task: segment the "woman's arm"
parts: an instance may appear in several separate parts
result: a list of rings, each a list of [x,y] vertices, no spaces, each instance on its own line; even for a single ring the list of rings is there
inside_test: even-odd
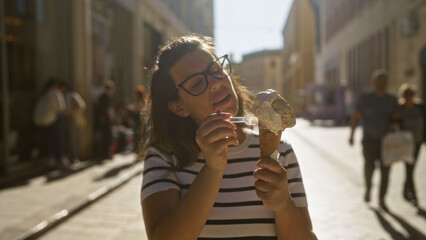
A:
[[[204,226],[208,216],[212,208],[218,192],[223,174],[223,172],[211,169],[205,166],[200,172],[182,199],[180,199],[178,190],[173,189],[155,193],[147,197],[142,203],[143,216],[148,239],[196,239]]]
[[[196,239],[202,230],[213,206],[220,187],[221,182],[227,163],[227,153],[229,145],[238,145],[236,138],[236,125],[224,120],[230,117],[230,114],[222,113],[217,113],[209,116],[201,123],[197,131],[196,140],[205,158],[206,162],[183,197],[179,200],[179,192],[176,190],[169,190],[153,194],[145,199],[142,204],[143,213],[146,227],[147,235],[149,239]]]
[[[264,206],[273,211],[275,215],[275,221],[277,236],[279,240],[294,239],[316,239],[316,237],[312,230],[312,225],[307,208],[298,208],[293,201],[288,190],[288,184],[287,171],[282,167],[278,161],[269,158],[259,160],[258,165],[259,169],[254,170],[256,192],[258,196],[263,202]]]
[[[309,213],[307,207],[296,207],[293,201],[291,199],[286,207],[280,212],[275,212],[275,220],[277,235],[279,240],[292,239],[301,239],[305,240],[312,239],[317,239],[317,238],[313,231],[312,224]]]

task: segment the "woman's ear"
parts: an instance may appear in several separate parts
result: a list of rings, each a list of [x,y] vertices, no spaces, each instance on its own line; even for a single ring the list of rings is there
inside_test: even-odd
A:
[[[168,106],[169,110],[176,114],[177,115],[181,117],[185,117],[189,116],[189,112],[187,112],[185,108],[184,108],[179,100],[175,100],[177,101],[170,101],[168,102]]]

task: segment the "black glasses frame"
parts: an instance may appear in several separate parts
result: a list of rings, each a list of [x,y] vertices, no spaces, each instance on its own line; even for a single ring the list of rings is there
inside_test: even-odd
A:
[[[176,88],[178,89],[179,88],[183,89],[184,91],[193,96],[198,96],[205,92],[207,90],[208,86],[208,75],[209,75],[218,80],[224,79],[228,77],[231,74],[232,70],[231,64],[228,57],[228,54],[225,54],[214,61],[210,64],[208,66],[206,70],[206,71],[193,74],[185,79],[185,80],[178,84]],[[204,77],[204,81],[206,82],[206,86],[204,90],[197,94],[194,94],[192,93],[183,86],[184,83],[193,77],[197,76],[198,75],[203,75]],[[222,59],[226,59],[228,61],[229,65],[229,72],[226,72],[225,76],[223,77],[217,77],[213,75],[210,71],[210,69],[214,64],[219,62],[220,63]],[[223,70],[222,64],[219,64]]]

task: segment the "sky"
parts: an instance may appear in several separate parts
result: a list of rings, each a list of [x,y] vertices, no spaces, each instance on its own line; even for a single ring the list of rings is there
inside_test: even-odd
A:
[[[227,53],[232,55],[234,61],[239,62],[242,60],[242,55],[267,49],[279,49],[283,47],[283,40],[282,33],[288,13],[291,7],[293,0],[214,0],[214,17],[215,29],[214,34],[217,54],[220,56]]]

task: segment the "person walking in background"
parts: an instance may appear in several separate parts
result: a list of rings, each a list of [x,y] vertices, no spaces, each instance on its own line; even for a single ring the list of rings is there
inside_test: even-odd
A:
[[[302,179],[296,156],[288,143],[281,141],[279,149],[282,154],[278,160],[267,158],[259,159],[259,137],[246,125],[242,124],[238,126],[228,121],[231,116],[244,116],[251,102],[248,91],[235,79],[230,76],[231,70],[227,55],[216,57],[212,38],[191,35],[178,38],[161,48],[151,78],[150,137],[140,154],[144,161],[143,182],[141,192],[141,202],[146,232],[149,239],[244,239],[316,239],[312,226]]]
[[[102,160],[106,159],[110,159],[112,156],[111,148],[112,144],[112,126],[114,122],[115,114],[114,106],[113,101],[113,97],[115,90],[115,83],[110,80],[106,80],[104,84],[104,91],[102,95],[98,99],[95,105],[95,133],[97,154]]]
[[[380,165],[381,178],[379,196],[379,206],[386,211],[388,210],[385,201],[385,196],[387,191],[390,167],[382,165],[381,154],[381,142],[382,138],[390,129],[392,121],[396,114],[398,105],[397,98],[386,91],[388,76],[387,70],[375,70],[372,76],[372,84],[375,90],[361,95],[357,102],[355,110],[353,113],[350,125],[350,131],[349,144],[353,146],[354,140],[354,131],[361,120],[363,128],[363,134],[362,145],[364,160],[365,193],[364,198],[365,202],[370,202],[370,197],[372,182],[372,178],[376,165]]]
[[[398,120],[399,120],[401,129],[411,132],[413,134],[415,146],[414,155],[414,161],[412,164],[408,163],[405,163],[406,172],[406,176],[403,193],[403,197],[417,207],[418,203],[414,181],[414,171],[419,154],[422,143],[425,141],[424,130],[424,115],[425,111],[424,106],[416,96],[416,87],[411,84],[405,83],[400,86],[399,93],[400,97],[399,99],[400,107],[399,105]]]
[[[121,152],[126,152],[133,151],[134,145],[134,134],[131,125],[129,124],[130,120],[129,111],[128,113],[127,107],[123,104],[116,104],[115,109],[114,122],[112,126],[112,137],[111,154],[115,154]]]
[[[60,88],[64,96],[65,104],[65,110],[63,116],[63,127],[64,147],[65,153],[67,157],[71,163],[78,161],[78,156],[79,156],[77,140],[78,136],[78,129],[86,124],[84,116],[84,112],[86,108],[86,103],[77,91],[70,90],[68,85],[64,82],[60,82]]]
[[[129,115],[128,121],[128,125],[133,129],[134,135],[134,149],[135,153],[139,148],[140,145],[144,143],[145,139],[146,129],[146,120],[148,112],[147,111],[147,96],[146,89],[143,85],[139,85],[135,92],[135,102],[128,104],[127,108]]]
[[[65,156],[63,150],[63,144],[62,119],[62,115],[65,109],[65,104],[64,97],[60,89],[60,84],[58,80],[52,78],[47,81],[36,103],[34,118],[35,125],[41,127],[43,134],[45,147],[49,165],[52,166],[59,165],[65,168],[69,168],[69,161]]]

